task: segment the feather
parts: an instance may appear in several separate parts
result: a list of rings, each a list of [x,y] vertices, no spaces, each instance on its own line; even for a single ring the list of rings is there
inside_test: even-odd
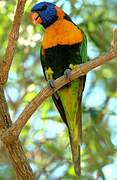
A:
[[[33,7],[32,12],[34,13],[39,11],[39,15],[42,21],[41,23],[45,29],[44,37],[42,42],[41,55],[41,61],[44,74],[46,79],[48,80],[52,79],[56,79],[63,75],[65,70],[74,67],[79,64],[84,63],[88,61],[87,56],[87,44],[86,37],[83,31],[73,23],[70,17],[59,8],[51,3],[42,2],[38,4]],[[70,140],[72,155],[74,167],[76,175],[81,176],[81,167],[80,160],[81,162],[80,153],[80,146],[82,142],[82,111],[81,107],[82,101],[82,95],[84,88],[86,76],[83,76],[79,78],[66,85],[57,91],[52,97],[55,104],[60,114],[63,121],[67,125]]]

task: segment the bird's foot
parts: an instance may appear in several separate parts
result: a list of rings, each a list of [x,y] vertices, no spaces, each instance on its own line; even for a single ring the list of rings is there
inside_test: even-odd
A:
[[[70,78],[71,74],[71,70],[70,69],[66,69],[64,72],[64,74],[69,81],[72,80]]]
[[[54,80],[52,79],[50,80],[48,80],[48,84],[51,89],[54,90],[55,88]]]
[[[53,94],[56,99],[59,99],[59,97],[57,93],[58,92],[54,92],[55,90],[55,84],[53,79],[49,80],[48,79],[48,84],[50,88],[51,88],[54,93]]]

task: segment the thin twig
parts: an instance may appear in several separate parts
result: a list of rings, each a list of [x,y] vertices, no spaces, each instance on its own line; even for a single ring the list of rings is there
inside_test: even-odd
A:
[[[117,41],[115,40],[116,38],[117,30],[114,30],[113,43],[113,45],[111,51],[106,54],[86,63],[79,65],[78,66],[78,67],[71,71],[70,80],[64,76],[62,76],[54,81],[55,89],[54,87],[54,91],[51,87],[48,86],[46,87],[32,99],[32,101],[28,104],[20,115],[16,122],[13,124],[11,128],[9,128],[5,135],[5,138],[8,143],[10,143],[16,138],[18,137],[20,133],[27,121],[36,110],[42,103],[43,102],[56,91],[62,87],[66,84],[76,79],[81,76],[85,75],[86,73],[99,66],[106,63],[107,62],[111,60],[116,57],[117,57],[117,51],[116,47]],[[10,142],[9,141],[10,138]],[[114,48],[116,49],[113,49]]]
[[[4,85],[6,83],[8,76],[9,71],[14,55],[16,47],[16,43],[18,39],[19,35],[19,30],[22,18],[22,17],[24,10],[25,4],[27,0],[18,0],[17,6],[13,22],[11,31],[9,35],[8,43],[5,54],[3,58],[3,60],[0,65],[0,85]]]

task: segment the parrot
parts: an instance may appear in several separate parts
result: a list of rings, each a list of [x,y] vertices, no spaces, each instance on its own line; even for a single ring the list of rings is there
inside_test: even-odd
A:
[[[44,29],[44,33],[42,43],[41,42],[40,55],[41,63],[44,75],[46,80],[51,82],[65,74],[69,78],[70,71],[75,68],[80,64],[84,63],[88,61],[87,54],[87,41],[85,33],[73,22],[69,15],[58,6],[52,3],[48,2],[39,2],[32,7],[30,15],[32,23],[37,25],[41,25]],[[69,83],[58,90],[52,96],[53,101],[58,110],[60,114],[61,118],[66,125],[68,132],[70,141],[73,163],[74,168],[76,176],[81,176],[81,156],[80,147],[82,143],[82,97],[86,78],[86,74]]]

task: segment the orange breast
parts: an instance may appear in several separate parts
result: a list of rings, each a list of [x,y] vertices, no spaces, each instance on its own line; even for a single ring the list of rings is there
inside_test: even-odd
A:
[[[53,24],[46,29],[45,31],[43,40],[42,45],[44,49],[45,49],[56,46],[57,45],[71,45],[73,44],[82,42],[83,38],[83,32],[75,26],[75,25],[68,21],[64,19],[59,19],[61,20],[58,20]]]

